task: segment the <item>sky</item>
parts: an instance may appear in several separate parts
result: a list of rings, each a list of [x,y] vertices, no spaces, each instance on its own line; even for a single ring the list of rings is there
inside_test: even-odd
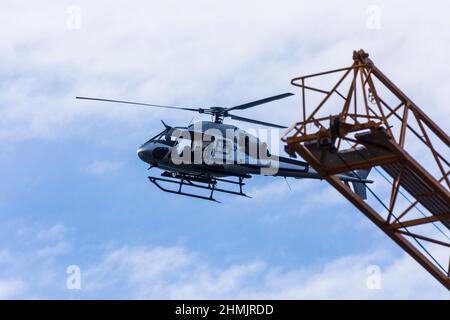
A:
[[[252,177],[246,186],[251,199],[223,195],[220,204],[162,193],[149,184],[147,167],[135,154],[139,145],[163,129],[161,121],[180,126],[206,118],[196,114],[75,100],[74,96],[90,96],[194,107],[235,105],[288,91],[296,92],[289,81],[296,76],[350,65],[353,50],[364,48],[379,67],[395,82],[445,130],[449,127],[450,72],[448,65],[450,42],[449,4],[444,1],[413,3],[406,1],[348,1],[344,3],[328,1],[113,1],[1,1],[0,22],[3,30],[0,45],[0,250],[0,299],[49,299],[236,299],[450,299],[447,291],[330,186],[326,182],[298,180],[269,177]],[[301,119],[298,95],[253,110],[243,111],[239,115],[289,125]],[[79,272],[79,286],[74,288],[67,284],[74,266]],[[250,124],[228,121],[245,129],[257,129]],[[370,285],[374,275],[380,276],[376,286]],[[275,153],[283,154],[281,142]]]

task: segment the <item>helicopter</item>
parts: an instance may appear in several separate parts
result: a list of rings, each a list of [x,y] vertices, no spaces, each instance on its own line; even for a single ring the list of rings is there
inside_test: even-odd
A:
[[[295,94],[289,92],[230,107],[222,107],[196,108],[164,105],[118,100],[77,96],[76,99],[125,104],[195,112],[211,116],[211,121],[198,121],[187,126],[171,127],[161,120],[165,130],[160,132],[141,145],[137,150],[137,155],[141,160],[149,165],[149,169],[156,168],[162,170],[161,176],[148,176],[149,181],[164,192],[218,202],[214,194],[218,192],[239,196],[249,197],[243,190],[245,179],[249,179],[254,175],[289,177],[300,179],[324,179],[321,175],[311,168],[307,162],[277,155],[272,155],[268,149],[267,144],[254,135],[231,124],[222,123],[225,118],[285,130],[286,126],[239,116],[230,113],[251,108],[274,101],[286,98]],[[340,179],[347,184],[352,183],[354,191],[362,198],[366,199],[366,189],[365,184],[373,182],[366,179],[369,173],[366,169],[338,175]]]

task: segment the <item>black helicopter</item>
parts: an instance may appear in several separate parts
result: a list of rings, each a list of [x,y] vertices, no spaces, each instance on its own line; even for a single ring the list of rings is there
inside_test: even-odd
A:
[[[270,102],[292,96],[292,92],[278,95],[230,107],[192,108],[88,97],[75,97],[78,99],[89,100],[190,111],[212,116],[211,121],[198,121],[186,127],[171,127],[163,122],[164,130],[153,137],[139,147],[136,153],[140,159],[150,165],[149,169],[157,168],[163,171],[160,177],[148,176],[149,180],[160,189],[166,192],[208,200],[217,201],[214,197],[214,192],[219,192],[248,197],[243,191],[244,181],[254,175],[267,175],[298,178],[321,179],[323,178],[305,162],[290,158],[272,155],[268,149],[266,144],[255,136],[233,125],[223,123],[223,119],[228,117],[234,120],[242,121],[269,127],[285,129],[285,126],[234,115],[229,112],[244,110]],[[362,170],[355,173],[351,173],[338,175],[346,183],[352,182],[354,189],[362,198],[366,198],[366,192],[365,183],[372,181],[366,180],[368,172]],[[206,190],[206,194],[197,193],[186,191],[186,187],[197,190]],[[174,189],[169,188],[169,185],[175,185]]]

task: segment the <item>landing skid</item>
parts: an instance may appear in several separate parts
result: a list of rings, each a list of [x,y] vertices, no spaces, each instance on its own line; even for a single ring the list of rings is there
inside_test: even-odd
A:
[[[205,200],[208,200],[221,203],[214,198],[214,192],[220,192],[251,198],[245,194],[242,189],[245,184],[242,177],[238,177],[238,181],[226,179],[196,175],[177,174],[174,176],[169,172],[165,172],[161,174],[165,178],[149,176],[149,180],[162,191],[175,194],[187,196]],[[188,187],[208,190],[210,191],[209,196],[192,193],[183,191],[183,187]],[[219,183],[227,185],[226,184],[236,185],[239,187],[239,191],[230,190],[217,187]],[[178,190],[171,190],[161,185],[161,182],[165,183],[178,184]]]

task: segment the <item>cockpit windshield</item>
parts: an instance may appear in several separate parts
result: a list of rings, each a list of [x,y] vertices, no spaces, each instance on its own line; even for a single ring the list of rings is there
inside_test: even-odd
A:
[[[147,141],[146,143],[151,142],[156,142],[164,144],[170,146],[180,145],[179,147],[183,149],[185,146],[189,146],[194,149],[200,148],[202,150],[211,143],[215,141],[214,136],[210,136],[206,137],[203,133],[199,136],[200,140],[192,140],[195,135],[192,131],[190,131],[186,128],[168,128]]]
[[[177,139],[177,136],[173,136],[172,134],[174,129],[165,129],[165,130],[159,133],[155,136],[148,140],[146,143],[151,142],[158,142],[170,145],[174,145]]]

